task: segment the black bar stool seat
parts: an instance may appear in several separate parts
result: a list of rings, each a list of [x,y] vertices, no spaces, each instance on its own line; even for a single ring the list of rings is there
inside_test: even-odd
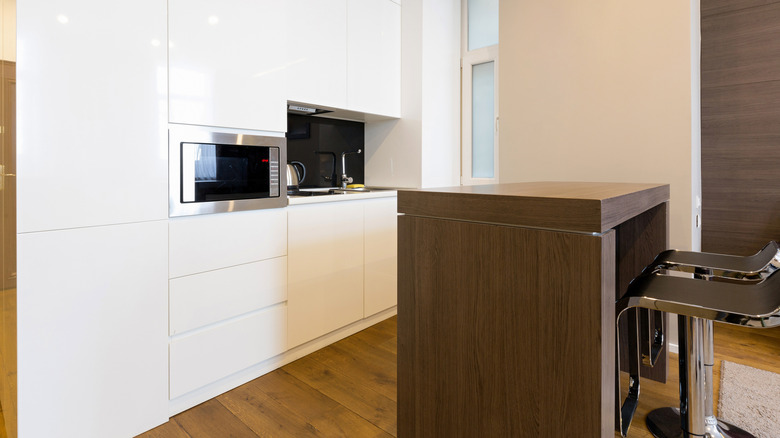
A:
[[[660,253],[629,286],[628,291],[616,304],[616,318],[629,309],[644,308],[679,314],[680,364],[680,410],[665,408],[651,412],[648,416],[648,428],[656,437],[699,436],[726,437],[753,437],[749,433],[726,423],[719,424],[712,413],[712,374],[713,356],[712,321],[755,327],[771,327],[780,325],[780,274],[774,275],[780,268],[780,248],[776,242],[771,242],[757,253],[747,257],[671,250]],[[639,358],[636,319],[629,316],[629,391],[627,399],[616,411],[618,426],[625,437],[638,402],[639,390]],[[617,383],[618,401],[620,394],[618,377]]]

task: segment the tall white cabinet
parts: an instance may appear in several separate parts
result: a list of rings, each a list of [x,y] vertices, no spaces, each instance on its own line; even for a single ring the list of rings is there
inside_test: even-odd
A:
[[[287,26],[285,2],[274,0],[168,0],[170,107],[170,122],[175,123],[282,132],[286,131],[285,69],[287,60],[286,40]]]
[[[133,436],[166,421],[168,369],[167,336],[167,86],[166,1],[107,2],[99,0],[39,0],[17,3],[17,66],[18,282],[17,305],[18,360],[18,429],[20,437],[78,437]]]

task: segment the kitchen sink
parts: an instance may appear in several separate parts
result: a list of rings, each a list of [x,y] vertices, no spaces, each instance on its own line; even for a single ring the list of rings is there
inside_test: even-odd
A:
[[[336,187],[334,188],[310,189],[305,189],[288,192],[288,196],[293,197],[305,197],[329,195],[342,195],[366,193],[385,190],[392,190],[390,189],[384,189],[361,187],[363,188],[344,188]]]
[[[365,193],[373,191],[371,190],[373,189],[362,187],[364,188],[341,188],[331,189],[327,192],[329,193],[334,194],[344,194]]]

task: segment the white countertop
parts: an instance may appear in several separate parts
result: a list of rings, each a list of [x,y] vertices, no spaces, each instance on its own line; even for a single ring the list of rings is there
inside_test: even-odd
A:
[[[375,198],[396,197],[398,192],[394,189],[373,189],[369,192],[363,192],[343,194],[338,194],[315,196],[303,196],[299,197],[295,196],[288,196],[288,205],[292,206],[297,205],[331,202],[337,202],[357,200],[362,200]],[[318,190],[328,191],[327,187],[326,189],[320,189]],[[310,189],[314,191],[319,189]]]

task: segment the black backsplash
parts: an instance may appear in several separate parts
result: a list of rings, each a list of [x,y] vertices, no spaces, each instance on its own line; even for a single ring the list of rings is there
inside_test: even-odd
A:
[[[364,137],[364,123],[292,114],[288,114],[287,143],[287,150],[288,162],[295,161],[302,162],[306,169],[306,176],[301,182],[300,187],[307,188],[340,186],[342,173],[341,154],[362,149],[363,153],[346,155],[347,175],[353,178],[353,184],[364,184],[364,160],[365,154]]]

